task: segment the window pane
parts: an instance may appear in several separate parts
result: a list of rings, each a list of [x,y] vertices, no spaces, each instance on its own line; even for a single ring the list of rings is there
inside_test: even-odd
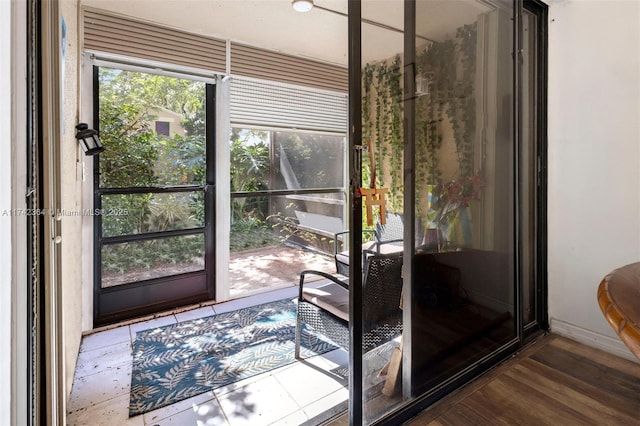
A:
[[[204,234],[191,235],[104,245],[102,247],[102,288],[189,272],[200,271],[204,270]]]
[[[205,83],[188,80],[101,67],[99,73],[99,123],[100,137],[106,149],[100,156],[100,187],[124,187],[205,184]]]
[[[272,189],[270,183],[273,178],[274,168],[271,162],[271,141],[270,132],[262,130],[256,130],[233,128],[230,139],[230,167],[231,193],[238,192],[249,192]]]
[[[292,199],[291,196],[271,196],[233,197],[231,202],[230,253],[229,275],[230,279],[230,297],[235,298],[253,292],[285,286],[297,285],[302,270],[311,269],[330,273],[335,271],[335,264],[333,258],[333,234],[344,229],[341,215],[343,203],[333,205],[338,208],[333,211],[327,211],[327,215],[305,213],[303,210],[310,202]],[[321,206],[328,206],[327,202],[322,202]]]
[[[271,225],[270,214],[270,210],[268,206],[268,197],[264,196],[257,197],[234,197],[231,202],[231,217],[230,250],[232,253],[240,251],[271,246],[279,243],[276,233]]]
[[[149,193],[145,194],[111,194],[102,196],[102,237],[107,237],[184,229],[199,228],[204,226],[204,192],[177,192],[176,193],[158,194]]]
[[[336,270],[333,258],[333,233],[344,230],[344,137],[279,131],[233,128],[230,139],[230,180],[231,184],[230,239],[230,297],[234,298],[253,293],[298,284],[300,270],[311,269],[330,272]],[[340,188],[336,193],[273,194],[273,191],[314,189],[316,188]],[[238,193],[259,192],[253,196]]]
[[[278,172],[275,177],[274,189],[340,188],[344,187],[344,172],[345,168],[344,161],[345,139],[341,136],[332,136],[302,133],[284,132],[274,132],[274,149],[275,167]]]
[[[166,121],[156,121],[155,124],[155,130],[158,135],[166,136],[170,136],[170,123]]]
[[[345,195],[344,190],[344,137],[303,133],[234,128],[230,139],[231,221],[231,252],[267,245],[269,238],[246,238],[242,235],[248,227],[255,233],[257,228],[273,230],[274,226],[278,226],[277,238],[283,241],[295,240],[297,244],[317,249],[329,253],[333,250],[325,241],[329,235],[344,230]],[[339,189],[329,193],[312,192],[283,195],[270,195],[269,191],[322,189]],[[246,197],[236,193],[263,191],[260,195]],[[306,235],[306,232],[318,232],[317,236]]]
[[[344,188],[345,154],[345,137],[339,136],[277,131],[255,130],[234,128],[231,135],[230,146],[231,172],[231,192],[238,192],[268,190],[290,190],[320,188]],[[321,194],[323,198],[340,198],[333,195]]]

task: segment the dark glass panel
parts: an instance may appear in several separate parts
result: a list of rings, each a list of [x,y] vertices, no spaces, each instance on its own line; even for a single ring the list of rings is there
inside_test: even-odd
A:
[[[102,278],[101,287],[105,288],[134,282],[160,278],[184,273],[204,270],[204,234],[198,234],[163,238],[114,244],[106,244],[102,246]]]

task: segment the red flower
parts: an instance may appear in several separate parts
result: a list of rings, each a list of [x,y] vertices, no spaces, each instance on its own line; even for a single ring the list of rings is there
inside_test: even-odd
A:
[[[446,215],[445,211],[450,212],[460,207],[468,207],[471,201],[480,199],[480,192],[485,186],[484,181],[480,175],[472,175],[453,180],[439,185],[436,190],[436,194],[438,195],[437,202],[440,212],[439,216]]]

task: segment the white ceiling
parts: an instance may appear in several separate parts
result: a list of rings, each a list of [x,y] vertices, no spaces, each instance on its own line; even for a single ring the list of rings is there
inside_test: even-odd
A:
[[[347,52],[347,0],[315,0],[316,7],[305,13],[294,12],[290,0],[81,0],[81,4],[183,29],[196,33],[243,42],[248,44],[346,66],[348,61]],[[419,0],[417,4],[418,30],[423,37],[434,40],[440,40],[463,24],[475,21],[478,14],[488,10],[485,4],[466,1],[438,0]],[[395,31],[364,23],[362,28],[363,46],[363,62],[385,59],[403,51],[403,35]],[[378,22],[386,26],[401,29],[404,21],[403,0],[362,0],[362,19]]]

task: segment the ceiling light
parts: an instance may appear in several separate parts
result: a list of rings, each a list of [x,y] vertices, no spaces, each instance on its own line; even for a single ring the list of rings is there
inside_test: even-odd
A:
[[[293,0],[292,5],[295,11],[300,12],[306,12],[310,11],[313,7],[313,0]]]

